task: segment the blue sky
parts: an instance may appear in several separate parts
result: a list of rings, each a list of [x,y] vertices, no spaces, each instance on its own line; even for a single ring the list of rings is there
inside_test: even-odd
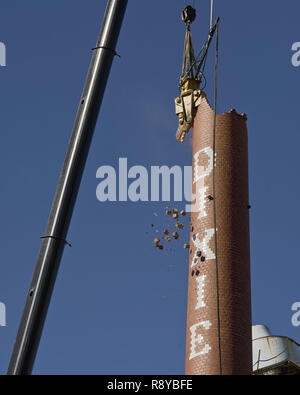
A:
[[[121,58],[115,59],[80,190],[68,237],[73,247],[65,250],[33,373],[142,374],[180,374],[184,372],[188,253],[178,244],[176,254],[152,249],[151,224],[162,227],[163,221],[152,214],[163,211],[166,203],[100,203],[96,198],[96,170],[103,165],[117,166],[119,157],[128,157],[128,165],[191,165],[191,146],[175,142],[177,119],[174,113],[174,99],[177,95],[185,29],[179,15],[186,2],[182,0],[130,0],[118,45]],[[0,67],[1,142],[0,146],[1,178],[0,208],[1,230],[0,302],[6,303],[8,325],[0,330],[0,373],[5,373],[13,346],[40,243],[44,230],[91,56],[91,48],[95,45],[106,4],[104,0],[25,1],[2,1],[0,19],[0,40],[7,46],[7,67]],[[274,334],[287,335],[300,342],[300,329],[291,325],[291,304],[300,301],[299,232],[299,93],[300,68],[291,66],[292,44],[300,40],[299,24],[300,2],[295,0],[287,2],[216,0],[214,14],[221,17],[220,40],[219,113],[235,108],[248,114],[251,217],[251,253],[253,324],[267,324]],[[192,27],[195,48],[200,48],[207,35],[209,22],[209,1],[195,1],[199,17]],[[208,96],[212,100],[214,54],[212,49],[207,65]]]

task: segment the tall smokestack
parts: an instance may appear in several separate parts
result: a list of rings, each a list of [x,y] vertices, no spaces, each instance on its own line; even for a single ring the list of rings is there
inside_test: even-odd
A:
[[[251,314],[249,227],[248,159],[247,116],[239,114],[234,110],[216,117],[215,141],[214,137],[214,112],[204,97],[198,108],[193,127],[193,194],[196,199],[194,210],[191,214],[191,246],[189,264],[186,364],[186,375],[252,375]]]

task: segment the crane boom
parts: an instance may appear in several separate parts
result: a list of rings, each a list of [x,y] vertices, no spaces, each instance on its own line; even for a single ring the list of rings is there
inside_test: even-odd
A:
[[[50,301],[66,240],[68,230],[90,146],[105,90],[115,52],[117,42],[128,1],[129,0],[109,0],[107,6],[97,45],[93,50],[93,56],[80,102],[66,156],[53,203],[45,235],[43,237],[33,277],[27,297],[24,310],[7,374],[12,375],[26,375],[31,374],[40,340]]]

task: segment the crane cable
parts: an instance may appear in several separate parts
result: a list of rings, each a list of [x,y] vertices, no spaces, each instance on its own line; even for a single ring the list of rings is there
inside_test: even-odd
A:
[[[185,40],[184,51],[183,63],[182,67],[181,80],[185,79],[184,78],[184,77],[189,76],[190,78],[194,78],[194,73],[196,74],[197,72],[196,61],[194,49],[191,35],[190,26],[188,25],[187,27]]]
[[[223,375],[222,364],[221,330],[220,303],[219,273],[218,251],[217,230],[217,221],[216,198],[216,129],[217,109],[218,87],[218,73],[219,51],[219,23],[216,26],[216,48],[215,65],[214,88],[214,108],[213,131],[213,198],[214,196],[213,203],[214,218],[215,250],[216,276],[217,303],[217,310],[218,332],[219,363],[219,369],[220,375]],[[212,30],[213,18],[213,10],[214,2],[215,1],[211,0],[210,23],[210,31]],[[205,63],[204,66],[205,69]]]
[[[214,0],[211,0],[211,5],[210,20],[210,30],[212,29],[213,17],[213,12]]]
[[[222,375],[222,361],[221,338],[221,330],[220,307],[220,301],[219,278],[218,251],[217,232],[217,221],[216,198],[216,184],[215,180],[216,176],[216,129],[217,107],[218,83],[218,77],[219,39],[219,28],[217,24],[216,35],[216,53],[215,68],[214,107],[213,135],[213,156],[214,160],[213,173],[213,191],[214,221],[215,243],[215,251],[216,273],[216,277],[217,299],[217,309],[218,331],[219,357],[219,365],[220,375]]]

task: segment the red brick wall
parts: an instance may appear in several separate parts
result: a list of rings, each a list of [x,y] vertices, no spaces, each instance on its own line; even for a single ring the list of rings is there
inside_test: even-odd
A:
[[[252,374],[251,311],[249,230],[248,153],[246,116],[238,114],[234,111],[217,116],[216,130],[215,183],[216,188],[214,197],[213,184],[213,111],[205,99],[198,109],[194,123],[193,140],[193,192],[196,196],[195,212],[191,213],[191,244],[189,268],[186,362],[186,374],[197,375],[214,374],[219,375],[222,368],[222,374]],[[215,245],[214,216],[214,201],[216,205],[217,243],[217,255]],[[216,255],[218,259],[218,288],[217,283]],[[208,200],[209,194],[216,200]]]

